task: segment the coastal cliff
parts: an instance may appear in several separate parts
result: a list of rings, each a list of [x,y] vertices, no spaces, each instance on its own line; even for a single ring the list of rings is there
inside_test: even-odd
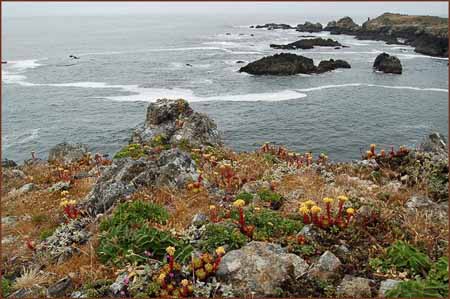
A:
[[[2,294],[12,298],[70,296],[74,298],[109,297],[228,297],[252,295],[268,297],[351,297],[404,296],[423,297],[424,288],[434,296],[448,297],[448,222],[448,160],[446,140],[437,133],[430,134],[416,149],[401,147],[383,149],[372,143],[356,161],[335,164],[324,153],[296,152],[266,142],[255,152],[236,152],[223,146],[216,125],[207,115],[193,111],[185,100],[163,99],[149,105],[144,123],[131,134],[131,141],[110,159],[101,154],[91,154],[86,145],[62,143],[53,149],[48,161],[34,156],[23,165],[8,160],[2,161],[2,270]]]

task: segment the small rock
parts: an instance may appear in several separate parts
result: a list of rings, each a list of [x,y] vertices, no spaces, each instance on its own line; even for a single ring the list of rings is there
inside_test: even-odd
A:
[[[22,186],[22,187],[17,190],[19,194],[21,194],[25,193],[30,192],[35,189],[35,184],[31,183],[29,183]]]
[[[70,182],[60,181],[51,186],[48,190],[50,192],[54,192],[58,191],[67,190],[70,188]]]
[[[192,220],[192,225],[196,226],[200,226],[208,220],[208,216],[206,214],[200,213],[196,213],[198,214],[195,214]]]
[[[380,53],[376,58],[374,62],[373,67],[375,70],[381,71],[385,73],[401,74],[402,72],[402,66],[400,60],[395,56],[390,56],[389,54],[385,53]]]
[[[30,298],[30,297],[33,293],[33,291],[29,289],[24,289],[22,288],[9,295],[8,298]]]
[[[319,235],[319,231],[318,233],[317,227],[312,224],[310,224],[303,226],[303,227],[297,235],[297,236],[301,236],[305,237],[308,241],[313,242],[316,240]]]
[[[110,287],[111,292],[115,295],[117,294],[124,288],[126,280],[128,276],[128,273],[126,272],[122,272],[116,279],[116,280]]]
[[[15,161],[7,159],[3,159],[1,163],[1,165],[3,169],[6,168],[12,168],[17,166],[17,163]]]
[[[388,279],[381,282],[378,294],[379,297],[385,297],[385,293],[390,290],[395,288],[401,281],[398,280]]]
[[[6,216],[1,218],[1,222],[2,226],[10,226],[14,225],[17,221],[18,220],[16,216]]]
[[[414,195],[416,196],[412,196],[405,204],[405,206],[409,209],[414,209],[427,208],[434,207],[436,204],[427,197],[418,195]]]
[[[354,277],[349,275],[345,275],[345,276],[341,283],[337,288],[337,295],[345,297],[355,297],[366,298],[371,297],[371,293],[370,280],[365,278],[358,277]]]
[[[1,244],[3,245],[7,245],[15,242],[18,238],[19,237],[13,236],[7,236],[3,238],[2,239]]]
[[[329,279],[333,277],[337,274],[337,272],[342,264],[338,257],[337,257],[332,253],[329,251],[325,251],[321,256],[318,261],[309,272],[310,275],[321,279]]]
[[[77,162],[83,159],[88,152],[88,149],[86,145],[78,143],[79,144],[71,144],[64,142],[57,145],[50,149],[48,159],[49,162],[57,162],[61,163],[66,164]]]
[[[52,285],[47,289],[48,295],[50,297],[63,297],[67,291],[72,285],[72,279],[68,276],[66,276]]]
[[[307,271],[308,265],[305,261],[298,256],[293,254],[288,254],[280,245],[269,243],[253,241],[238,250],[233,250],[229,252],[223,257],[216,274],[219,281],[231,284],[235,293],[242,295],[251,293],[257,296],[276,296],[276,289],[282,287],[283,283],[301,276]]]
[[[448,151],[446,139],[441,134],[437,132],[433,132],[425,138],[419,146],[419,150],[446,155],[447,155]]]

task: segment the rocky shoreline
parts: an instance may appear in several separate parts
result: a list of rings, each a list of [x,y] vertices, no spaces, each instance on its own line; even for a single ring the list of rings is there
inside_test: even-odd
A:
[[[448,251],[448,158],[446,141],[434,132],[416,149],[379,149],[373,144],[358,162],[332,163],[325,154],[297,153],[267,143],[254,153],[236,153],[224,147],[215,123],[207,116],[193,111],[185,100],[163,100],[149,105],[145,122],[132,134],[130,142],[111,159],[99,154],[91,155],[85,145],[60,144],[53,149],[47,162],[34,157],[21,166],[10,160],[2,161],[2,248],[2,293],[11,298],[69,296],[73,298],[104,297],[228,297],[254,295],[261,297],[374,297],[379,296],[404,297],[406,293],[421,298],[423,288],[431,288],[436,296],[448,297],[448,261],[444,257]],[[322,61],[324,69],[338,61]]]
[[[350,17],[345,17],[335,21],[331,21],[323,28],[317,25],[312,28],[309,21],[307,26],[299,24],[296,28],[286,24],[268,24],[261,26],[252,26],[252,28],[266,28],[270,30],[279,29],[296,29],[297,31],[314,32],[327,31],[333,34],[345,34],[355,36],[356,39],[365,40],[378,40],[385,41],[390,44],[401,44],[413,46],[416,52],[426,55],[441,57],[448,57],[448,19],[439,17],[406,15],[390,13],[385,13],[380,16],[373,19],[369,19],[361,25],[356,24]]]

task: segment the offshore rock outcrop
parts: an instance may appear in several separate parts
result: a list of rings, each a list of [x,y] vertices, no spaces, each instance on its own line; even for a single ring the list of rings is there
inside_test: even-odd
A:
[[[313,39],[302,39],[298,41],[291,43],[283,45],[275,44],[271,44],[270,46],[271,48],[280,49],[311,49],[315,47],[313,46],[328,47],[339,47],[343,45],[340,43],[331,39],[315,38],[311,38]]]
[[[375,70],[381,71],[385,73],[401,74],[402,72],[402,66],[400,61],[396,56],[392,56],[386,53],[380,53],[376,58],[374,62],[373,67]]]
[[[244,72],[255,75],[285,75],[306,74],[321,73],[338,68],[350,68],[350,65],[346,62],[342,60],[335,60],[323,61],[316,67],[313,60],[304,56],[287,53],[282,53],[271,56],[264,57],[256,61],[250,63],[240,69],[239,72]]]
[[[287,29],[293,29],[295,28],[290,25],[286,24],[269,23],[262,25],[250,26],[250,28],[258,28],[256,29],[266,28],[267,30],[282,29],[286,30]]]
[[[342,18],[337,21],[330,21],[324,29],[324,31],[328,31],[332,34],[350,34],[348,35],[356,34],[361,28],[359,25],[354,22],[349,16]]]
[[[193,111],[185,100],[180,99],[175,101],[166,99],[160,99],[148,106],[145,123],[134,130],[131,138],[130,143],[135,143],[146,144],[152,141],[155,137],[159,136],[173,144],[178,144],[187,140],[192,145],[212,145],[214,146],[222,144],[221,138],[216,125],[207,115]]]
[[[298,24],[296,28],[296,31],[303,32],[311,32],[309,33],[317,32],[321,32],[323,28],[322,24],[318,23],[312,23],[307,21],[303,24]]]
[[[357,33],[357,39],[372,39],[390,41],[394,41],[399,39],[403,39],[405,44],[415,47],[415,51],[427,55],[444,57],[448,57],[448,18],[444,18],[431,16],[421,16],[407,15],[390,13],[386,13],[378,17],[365,22]]]

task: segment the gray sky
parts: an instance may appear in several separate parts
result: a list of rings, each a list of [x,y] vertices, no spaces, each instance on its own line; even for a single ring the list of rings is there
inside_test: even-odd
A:
[[[206,13],[210,14],[227,13],[246,14],[244,13],[274,15],[286,13],[293,14],[297,11],[302,13],[328,15],[364,15],[372,17],[387,12],[394,12],[410,14],[431,15],[448,17],[448,2],[355,2],[328,2],[324,3],[312,2],[284,2],[278,3],[256,2],[232,3],[228,2],[208,3],[190,2],[186,3],[174,2],[170,3],[156,2],[87,2],[7,2],[2,2],[3,17],[43,16],[60,15],[113,15],[136,14],[181,14]]]

